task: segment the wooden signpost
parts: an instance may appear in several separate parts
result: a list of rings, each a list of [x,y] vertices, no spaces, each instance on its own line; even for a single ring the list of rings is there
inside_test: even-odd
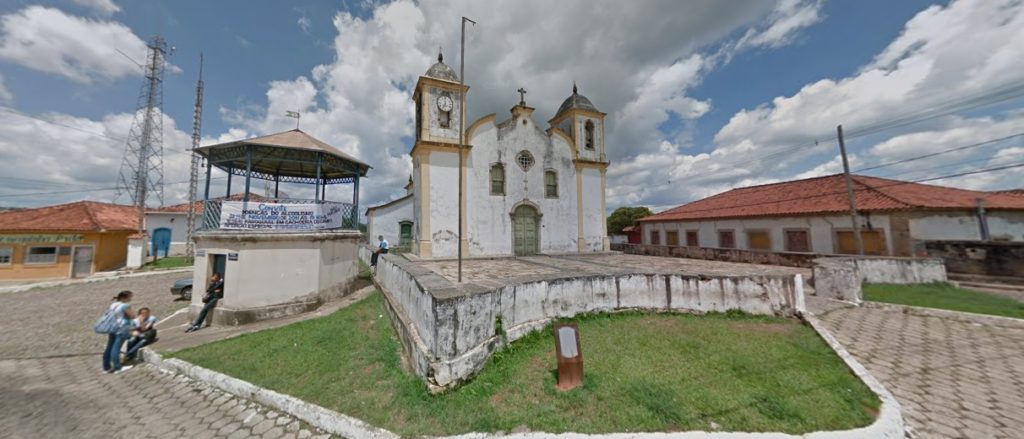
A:
[[[556,324],[554,328],[556,344],[556,355],[558,371],[558,377],[556,387],[559,391],[568,391],[583,383],[583,359],[578,328],[575,324]]]

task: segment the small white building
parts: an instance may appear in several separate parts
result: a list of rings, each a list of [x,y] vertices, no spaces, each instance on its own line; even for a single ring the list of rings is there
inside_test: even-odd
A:
[[[146,244],[145,253],[149,255],[155,254],[156,250],[153,245],[154,237],[158,242],[165,239],[169,244],[167,248],[167,254],[160,253],[159,257],[185,255],[187,240],[187,221],[189,206],[188,202],[146,210],[145,221],[148,237]],[[204,204],[203,200],[199,200],[194,203],[197,223],[202,217]],[[222,200],[240,201],[244,198],[244,194],[238,193],[227,197],[218,197],[213,200]],[[259,201],[265,200],[269,198],[250,193],[250,200]],[[167,238],[160,238],[166,234]]]
[[[459,153],[459,118],[464,118],[459,103],[459,78],[440,56],[437,62],[420,78],[413,94],[416,116],[416,139],[410,155],[413,161],[412,188],[404,197],[370,209],[367,214],[370,239],[382,234],[392,243],[408,243],[412,253],[421,258],[454,258],[461,244],[463,256],[507,256],[606,251],[609,245],[606,229],[605,200],[605,176],[607,168],[603,124],[605,115],[574,87],[545,129],[532,119],[534,108],[527,106],[524,97],[511,110],[511,118],[499,121],[493,113],[466,126],[466,147],[462,152],[462,200],[465,216],[461,231],[458,224],[460,167]]]
[[[794,252],[828,254],[857,254],[843,174],[822,177],[735,189],[640,219],[643,244],[654,245],[729,248],[778,252]],[[854,190],[865,254],[873,255],[909,256],[922,254],[922,241],[995,241],[1024,242],[1024,197],[1006,193],[991,193],[854,175]]]

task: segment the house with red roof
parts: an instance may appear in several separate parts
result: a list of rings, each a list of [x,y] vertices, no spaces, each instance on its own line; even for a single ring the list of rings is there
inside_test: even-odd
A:
[[[673,208],[639,220],[644,244],[655,245],[729,248],[778,252],[795,252],[825,254],[857,254],[844,176],[837,174],[827,176],[735,189]],[[1024,242],[1024,197],[1014,192],[984,192],[858,175],[852,177],[865,253],[873,255],[909,256],[919,254],[923,241],[995,241]]]
[[[135,207],[90,201],[80,201],[60,205],[0,212],[0,280],[41,279],[53,279],[89,276],[95,272],[117,269],[126,266],[128,239],[139,231],[138,212]]]

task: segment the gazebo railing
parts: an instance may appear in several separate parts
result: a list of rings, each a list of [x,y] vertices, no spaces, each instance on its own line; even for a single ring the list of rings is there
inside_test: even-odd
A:
[[[223,202],[228,201],[234,203],[244,203],[241,201],[229,200],[207,200],[203,202],[203,212],[199,227],[200,231],[225,230],[240,230],[256,232],[295,232],[325,230],[358,230],[357,213],[355,205],[351,203],[303,199],[272,199],[262,198],[258,200],[249,200],[245,212],[262,210],[266,211],[268,215],[247,215],[246,222],[230,221],[226,224],[222,222]],[[323,220],[331,219],[327,222],[310,222],[308,216],[292,216],[282,213],[283,205],[317,205]]]

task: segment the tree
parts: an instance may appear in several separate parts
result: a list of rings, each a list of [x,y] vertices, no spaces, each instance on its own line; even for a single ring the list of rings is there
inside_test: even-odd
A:
[[[646,207],[618,207],[607,219],[608,234],[622,234],[622,229],[633,224],[636,220],[654,214]]]

